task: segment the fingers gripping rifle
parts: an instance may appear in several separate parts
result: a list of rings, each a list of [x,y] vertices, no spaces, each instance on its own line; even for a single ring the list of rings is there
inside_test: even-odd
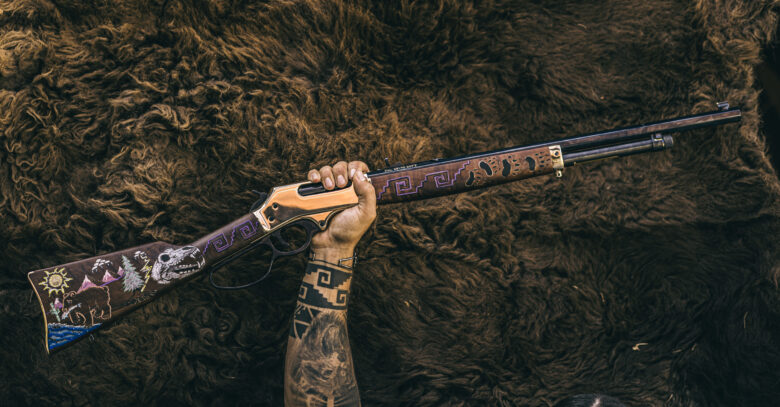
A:
[[[249,213],[187,246],[156,242],[62,265],[30,272],[28,278],[36,293],[44,314],[47,351],[61,348],[137,307],[154,299],[165,291],[205,271],[210,271],[209,279],[215,287],[233,289],[250,287],[269,275],[275,259],[300,253],[307,249],[314,234],[325,229],[333,214],[357,204],[358,199],[352,185],[327,192],[320,184],[304,182],[275,188],[255,203]],[[741,117],[740,109],[730,109],[727,103],[719,103],[717,111],[631,127],[572,137],[548,142],[444,159],[438,159],[387,168],[366,174],[376,189],[377,205],[444,196],[551,173],[561,176],[565,167],[594,160],[668,149],[673,145],[671,133],[739,121]],[[217,286],[212,277],[214,270],[261,244],[272,250],[271,264],[265,274],[254,282],[236,287]],[[289,228],[303,228],[306,240],[298,247],[291,246],[281,234]]]

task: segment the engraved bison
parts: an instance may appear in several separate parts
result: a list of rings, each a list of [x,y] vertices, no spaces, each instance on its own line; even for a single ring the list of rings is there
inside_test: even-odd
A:
[[[108,287],[99,287],[95,286],[81,291],[66,293],[63,297],[63,311],[62,320],[69,320],[72,325],[91,326],[97,323],[101,323],[110,319],[112,310],[111,311],[110,296]]]

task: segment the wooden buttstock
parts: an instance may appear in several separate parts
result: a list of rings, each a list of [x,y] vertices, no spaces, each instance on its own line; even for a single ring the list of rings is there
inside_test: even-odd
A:
[[[301,196],[297,190],[306,182],[275,188],[258,211],[245,215],[187,246],[178,246],[162,242],[156,242],[28,273],[28,278],[39,300],[44,316],[46,331],[46,348],[48,352],[65,346],[137,307],[152,300],[164,291],[208,268],[214,269],[245,253],[250,249],[268,239],[272,233],[302,220],[307,220],[317,224],[318,229],[325,229],[328,219],[340,210],[357,204],[358,199],[352,187],[319,193],[315,196]],[[291,249],[279,250],[274,247],[274,255],[292,255],[301,251]]]
[[[152,300],[163,291],[196,274],[203,269],[205,262],[201,250],[194,246],[178,246],[162,242],[156,242],[28,273],[28,278],[37,296],[43,312],[46,331],[46,352],[62,348],[125,313]]]

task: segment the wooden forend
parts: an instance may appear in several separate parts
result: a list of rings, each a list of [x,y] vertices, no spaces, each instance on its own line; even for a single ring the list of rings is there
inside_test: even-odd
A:
[[[550,149],[547,145],[543,147],[451,160],[438,164],[401,167],[369,174],[377,195],[377,203],[382,204],[415,200],[447,195],[550,173],[554,171]]]

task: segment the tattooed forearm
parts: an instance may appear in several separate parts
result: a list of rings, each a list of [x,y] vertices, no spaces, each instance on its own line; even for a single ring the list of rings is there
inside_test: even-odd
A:
[[[288,343],[285,371],[285,405],[290,406],[360,406],[359,394],[355,377],[347,331],[346,312],[352,273],[347,269],[326,264],[316,261],[308,263],[301,287]]]

